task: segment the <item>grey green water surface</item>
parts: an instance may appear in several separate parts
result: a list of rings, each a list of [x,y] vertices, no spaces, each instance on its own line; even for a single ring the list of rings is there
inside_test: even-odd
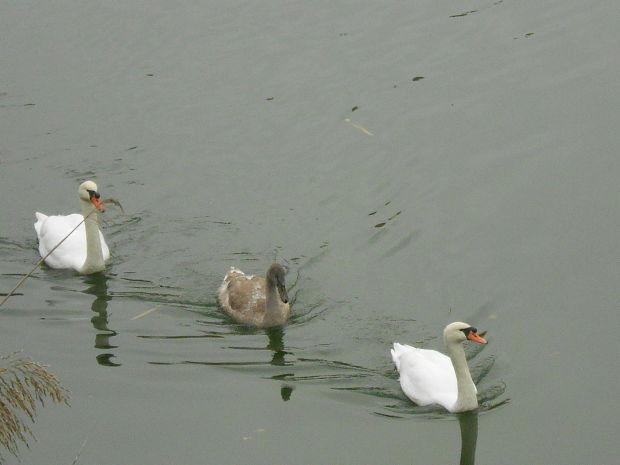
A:
[[[84,443],[78,463],[90,464],[266,464],[325,465],[474,463],[479,464],[613,465],[620,462],[618,442],[620,207],[618,8],[616,2],[539,1],[295,1],[25,1],[0,3],[0,291],[6,291],[38,260],[33,213],[77,213],[77,185],[85,179],[95,179],[103,196],[121,200],[127,214],[110,207],[103,230],[114,257],[106,273],[87,277],[42,267],[0,311],[0,354],[21,350],[47,365],[72,392],[71,406],[45,406],[32,427],[38,439],[19,455],[25,464],[70,464]],[[488,331],[489,345],[470,359],[483,404],[478,415],[458,418],[436,409],[418,409],[401,394],[388,351],[393,340],[442,350],[441,328],[458,319]],[[214,293],[230,265],[260,274],[274,259],[286,265],[294,303],[292,322],[281,331],[250,331],[234,324],[218,312]]]

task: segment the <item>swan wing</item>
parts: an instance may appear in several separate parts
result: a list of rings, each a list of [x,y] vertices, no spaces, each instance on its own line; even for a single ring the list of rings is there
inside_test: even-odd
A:
[[[102,253],[104,262],[107,262],[110,258],[110,253],[109,248],[104,238],[103,234],[99,230],[100,241],[102,249]]]
[[[392,352],[392,357],[400,375],[400,384],[403,391],[410,399],[419,405],[427,405],[435,403],[443,406],[448,409],[456,403],[458,394],[456,377],[452,363],[449,357],[437,351],[417,348],[411,346],[395,343]]]
[[[264,313],[265,307],[265,279],[259,276],[247,275],[237,268],[232,267],[225,277],[219,289],[218,296],[220,304],[225,311],[238,321],[248,323],[252,322],[248,318]]]
[[[47,216],[37,213],[37,222],[35,226],[39,242],[39,251],[42,257],[46,256],[58,243],[62,240],[83,220],[83,216],[79,214]],[[46,258],[45,263],[52,268],[72,268],[78,270],[82,266],[86,259],[86,237],[84,224],[82,224],[58,246],[54,252]]]

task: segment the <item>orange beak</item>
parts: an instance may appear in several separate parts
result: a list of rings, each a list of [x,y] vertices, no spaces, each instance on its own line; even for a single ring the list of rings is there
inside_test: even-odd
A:
[[[485,344],[487,344],[487,341],[476,333],[472,331],[473,332],[469,332],[467,339],[480,343]]]
[[[93,205],[94,205],[96,209],[102,212],[105,212],[106,210],[104,205],[99,200],[99,199],[94,196],[91,196],[90,200]]]

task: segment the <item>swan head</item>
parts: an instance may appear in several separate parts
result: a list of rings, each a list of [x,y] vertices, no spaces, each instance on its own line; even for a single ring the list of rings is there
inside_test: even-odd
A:
[[[286,290],[285,277],[285,271],[284,267],[279,264],[275,263],[268,268],[266,276],[267,285],[270,287],[276,287],[278,291],[280,298],[283,303],[288,303],[288,295]]]
[[[462,322],[455,322],[446,326],[443,333],[445,343],[460,343],[466,340],[471,340],[479,343],[486,344],[487,341],[479,335],[477,329],[466,323]]]
[[[79,187],[78,192],[79,199],[85,202],[89,202],[93,204],[98,211],[104,212],[105,208],[99,199],[100,199],[100,195],[98,191],[97,184],[91,180],[83,182]]]

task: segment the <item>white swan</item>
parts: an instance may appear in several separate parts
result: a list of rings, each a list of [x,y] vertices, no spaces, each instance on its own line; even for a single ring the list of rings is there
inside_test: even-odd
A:
[[[110,257],[109,249],[98,227],[98,211],[105,211],[103,204],[99,201],[100,195],[97,189],[97,185],[92,181],[86,181],[79,186],[78,193],[81,204],[82,214],[48,216],[39,212],[35,213],[37,221],[34,225],[39,243],[39,252],[43,258],[86,217],[85,221],[55,250],[45,259],[45,263],[52,268],[72,268],[81,274],[89,274],[105,270],[105,263]]]
[[[285,270],[281,265],[274,263],[267,269],[266,278],[258,276],[247,275],[233,266],[226,275],[218,291],[218,300],[221,308],[237,322],[262,328],[281,326],[285,324],[290,314],[290,306],[288,302],[288,297],[285,285]]]
[[[445,327],[443,336],[449,357],[437,351],[415,348],[411,346],[394,343],[391,350],[392,358],[400,375],[400,385],[406,396],[419,405],[439,404],[451,412],[462,412],[476,409],[478,405],[476,394],[477,390],[472,380],[462,344],[466,340],[471,340],[479,343],[486,344],[486,340],[477,334],[477,329],[464,322],[454,322]]]

